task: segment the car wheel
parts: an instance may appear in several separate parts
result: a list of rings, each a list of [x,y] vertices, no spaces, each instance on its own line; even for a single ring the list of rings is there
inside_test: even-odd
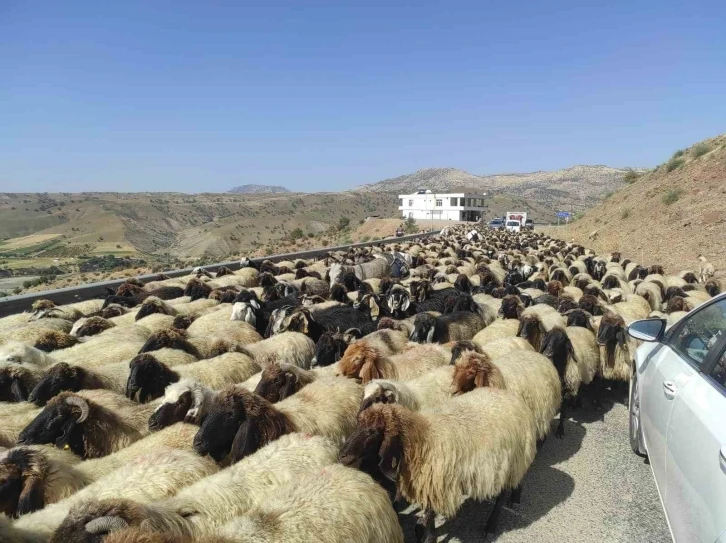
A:
[[[632,450],[639,456],[647,456],[643,441],[642,432],[640,422],[640,389],[637,378],[637,372],[634,368],[631,376],[629,394],[629,401],[628,405],[629,411],[629,439]]]

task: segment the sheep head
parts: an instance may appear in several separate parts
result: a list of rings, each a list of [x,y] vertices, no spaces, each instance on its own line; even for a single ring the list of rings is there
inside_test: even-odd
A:
[[[345,268],[342,264],[338,263],[334,263],[330,265],[329,273],[330,283],[331,289],[335,283],[343,283],[343,277],[345,272]]]
[[[560,328],[554,328],[544,336],[539,352],[549,358],[558,372],[562,380],[565,374],[569,356],[576,360],[573,346],[569,338],[564,330]]]
[[[575,309],[579,307],[576,302],[572,298],[564,297],[559,299],[557,307],[557,311],[561,314],[564,314],[570,311]]]
[[[472,351],[470,352],[482,353],[482,352],[479,346],[471,341],[457,341],[453,346],[451,350],[452,356],[451,355],[450,365],[454,365],[459,358],[466,352]]]
[[[152,314],[158,313],[167,315],[176,316],[177,312],[173,307],[156,297],[151,296],[145,299],[135,316],[135,320],[137,321]]]
[[[184,296],[189,296],[191,301],[207,298],[211,292],[212,288],[199,279],[195,277],[188,281],[183,293]]]
[[[592,331],[594,331],[592,320],[593,315],[586,310],[578,308],[567,312],[565,315],[567,316],[567,327],[579,327],[586,328]]]
[[[390,403],[394,404],[399,403],[400,400],[398,390],[394,384],[384,381],[374,381],[366,385],[364,392],[363,399],[360,406],[359,413],[375,404],[379,403],[386,404]]]
[[[33,367],[22,364],[10,363],[0,366],[0,401],[7,402],[22,402],[27,400],[29,393],[38,381],[38,377],[40,372]]]
[[[366,293],[360,289],[358,299],[354,304],[353,307],[360,310],[369,316],[374,321],[378,319],[381,312],[379,303],[381,302],[376,295],[372,293]]]
[[[138,353],[141,354],[146,353],[164,348],[178,349],[194,356],[200,360],[202,357],[196,347],[189,342],[186,337],[186,333],[182,330],[176,330],[164,329],[151,334]]]
[[[357,420],[357,425],[353,432],[342,447],[339,457],[341,464],[351,467],[360,467],[375,478],[378,470],[388,479],[395,482],[398,477],[401,463],[404,459],[404,452],[402,444],[402,425],[399,416],[399,407],[380,403],[371,406],[360,413]]]
[[[414,328],[409,338],[412,341],[423,343],[432,343],[434,339],[434,334],[436,330],[437,318],[427,313],[418,313],[414,320]]]
[[[99,380],[94,378],[88,371],[81,367],[77,366],[72,366],[64,362],[61,362],[51,367],[41,379],[37,383],[28,397],[28,401],[32,402],[39,406],[44,406],[51,399],[60,393],[64,391],[76,392],[83,389],[103,388]]]
[[[520,316],[520,324],[516,335],[519,337],[525,338],[535,350],[539,350],[541,344],[542,336],[544,332],[544,328],[539,317],[535,314],[528,314]]]
[[[116,326],[114,323],[101,316],[93,316],[91,317],[79,319],[73,326],[70,333],[78,338],[96,335],[106,330]],[[112,309],[117,306],[113,306],[106,309]]]
[[[240,387],[231,386],[221,390],[212,402],[209,412],[200,427],[194,438],[193,445],[196,452],[203,456],[208,454],[218,462],[225,458],[231,450],[237,430],[247,417],[247,412],[244,404],[250,404],[253,400],[251,392]]]
[[[412,293],[411,295],[402,285],[395,284],[389,289],[387,303],[392,312],[405,313],[407,312],[410,306]]]
[[[185,379],[169,385],[166,389],[161,403],[149,418],[148,426],[150,431],[157,431],[182,421],[193,424],[199,424],[206,414],[205,391],[201,383],[189,379]]]
[[[141,354],[134,357],[129,364],[130,371],[126,387],[126,396],[131,399],[134,399],[138,392],[138,400],[143,403],[162,396],[167,386],[179,380],[179,376],[165,365],[150,354]]]
[[[505,319],[518,319],[521,315],[524,309],[524,305],[518,296],[514,295],[505,295],[502,299],[501,305],[499,311],[500,316]]]
[[[234,303],[232,309],[231,320],[242,321],[246,322],[253,326],[257,326],[257,313],[260,309],[260,305],[257,299],[253,298],[247,302],[239,301]]]
[[[492,363],[491,359],[487,354],[469,351],[462,353],[455,365],[450,391],[452,395],[459,395],[481,387],[490,387],[504,389],[505,385],[503,377],[497,367]]]
[[[98,407],[85,399],[72,393],[64,392],[52,399],[28,426],[19,433],[18,444],[52,444],[61,449],[70,450],[78,456],[85,457],[87,452],[86,437],[84,431],[84,424],[89,417]]]
[[[347,294],[348,291],[344,285],[337,283],[330,287],[330,299],[342,303],[348,303],[349,300]]]
[[[326,332],[320,336],[316,344],[315,354],[311,365],[318,366],[327,366],[332,364],[339,360],[346,349],[348,345],[345,341],[342,333],[338,332],[334,333]]]
[[[338,365],[336,374],[355,379],[365,384],[374,379],[385,378],[381,365],[383,357],[380,352],[376,349],[367,345],[363,342],[358,342],[348,346]]]
[[[605,356],[608,367],[614,366],[614,356],[616,347],[625,348],[627,339],[626,334],[626,327],[624,319],[618,314],[610,311],[606,311],[601,320],[597,336],[597,344],[605,348]]]
[[[48,463],[41,451],[23,447],[17,447],[8,451],[0,460],[0,512],[12,518],[41,509],[45,506],[44,482],[48,469]]]
[[[52,330],[48,330],[38,336],[33,346],[36,348],[45,352],[51,352],[58,349],[63,349],[75,345],[78,341],[77,337],[73,336],[61,331]]]
[[[146,506],[129,500],[115,498],[113,499],[81,502],[73,507],[50,539],[50,543],[63,543],[71,541],[75,543],[97,543],[107,540],[106,536],[118,532],[122,532],[130,526],[139,526],[144,523],[149,525],[144,527],[149,532],[164,528],[149,520],[152,513]]]
[[[269,402],[274,403],[282,400],[300,390],[304,384],[300,378],[300,374],[293,365],[273,363],[267,366],[262,372],[261,378],[254,392]]]

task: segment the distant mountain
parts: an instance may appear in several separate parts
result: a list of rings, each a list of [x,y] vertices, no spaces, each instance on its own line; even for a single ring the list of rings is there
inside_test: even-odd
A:
[[[277,186],[253,184],[240,185],[229,190],[228,193],[245,194],[258,194],[281,193],[290,193],[290,190],[282,186]]]
[[[477,175],[454,168],[428,168],[409,174],[358,187],[353,190],[367,192],[396,192],[400,194],[409,194],[421,189],[430,189],[436,191],[442,191],[465,187],[485,191],[515,195],[536,200],[541,203],[557,206],[571,204],[589,207],[595,204],[602,195],[616,190],[624,185],[623,176],[631,169],[623,168],[615,168],[599,165],[591,166],[580,165],[551,172],[543,171],[487,175]],[[636,167],[635,172],[645,171]]]

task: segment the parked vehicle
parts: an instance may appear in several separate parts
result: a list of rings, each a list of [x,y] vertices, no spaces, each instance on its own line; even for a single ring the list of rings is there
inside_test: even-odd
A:
[[[515,212],[507,212],[505,216],[505,222],[514,221],[519,221],[520,226],[524,226],[527,220],[527,212],[513,211]]]
[[[630,444],[634,452],[648,457],[673,537],[676,542],[725,542],[726,537],[726,293],[697,308],[667,329],[665,319],[638,320],[630,324],[628,332],[631,337],[646,342],[636,351],[630,386],[629,411]]]
[[[520,232],[521,230],[521,225],[520,221],[516,220],[507,220],[505,224],[506,230],[510,231],[511,232]]]
[[[395,233],[395,237],[403,237],[405,232],[404,232],[403,228],[399,227],[397,229]]]
[[[504,220],[501,218],[496,218],[489,222],[489,227],[495,229],[500,229],[504,228]]]
[[[525,229],[532,230],[534,230],[534,220],[532,219],[526,219],[525,224]]]

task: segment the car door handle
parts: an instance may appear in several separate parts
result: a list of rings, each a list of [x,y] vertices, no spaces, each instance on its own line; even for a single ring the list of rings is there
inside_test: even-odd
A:
[[[665,396],[669,399],[674,399],[678,390],[674,382],[670,380],[665,380],[663,384]]]
[[[719,457],[721,470],[725,473],[726,473],[726,445],[724,445],[720,450],[720,452]]]

